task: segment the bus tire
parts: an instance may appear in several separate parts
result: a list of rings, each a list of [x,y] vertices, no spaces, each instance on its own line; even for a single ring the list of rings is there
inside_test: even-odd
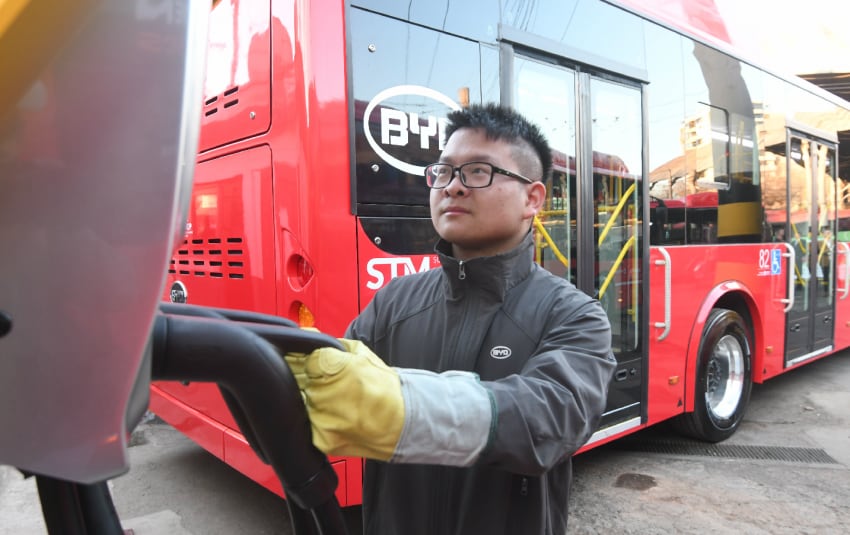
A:
[[[715,443],[729,438],[738,428],[746,411],[752,387],[752,354],[750,338],[745,322],[737,312],[726,309],[716,308],[711,311],[705,325],[700,343],[696,380],[694,386],[694,411],[682,414],[673,420],[674,426],[682,434],[708,442]]]

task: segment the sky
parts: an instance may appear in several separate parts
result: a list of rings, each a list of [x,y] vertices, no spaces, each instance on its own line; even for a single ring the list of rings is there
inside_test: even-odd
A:
[[[767,66],[780,67],[785,71],[795,74],[806,74],[828,72],[850,72],[850,0],[715,0],[715,4],[726,22],[729,34],[736,48],[748,51]]]

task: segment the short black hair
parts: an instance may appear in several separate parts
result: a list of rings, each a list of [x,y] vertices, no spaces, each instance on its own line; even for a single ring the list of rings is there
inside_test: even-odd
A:
[[[482,129],[489,140],[506,140],[510,142],[520,141],[528,144],[538,156],[541,167],[541,180],[545,181],[550,175],[552,168],[552,153],[548,142],[539,127],[513,109],[493,103],[473,104],[466,108],[450,112],[447,116],[448,121],[445,130],[446,139],[449,139],[454,132],[462,128]]]

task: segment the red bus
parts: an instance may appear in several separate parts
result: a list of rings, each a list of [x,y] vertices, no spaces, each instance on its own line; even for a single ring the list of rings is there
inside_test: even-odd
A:
[[[542,126],[556,154],[547,202],[535,225],[538,262],[602,302],[611,322],[618,367],[603,422],[585,450],[669,419],[686,434],[717,443],[734,433],[746,410],[752,385],[850,346],[848,170],[838,148],[850,138],[850,105],[800,79],[769,72],[735,54],[709,0],[658,3],[670,11],[650,13],[643,3],[594,0],[524,3],[489,1],[445,3],[374,0],[251,1],[223,0],[212,8],[204,116],[186,239],[173,256],[164,300],[277,314],[336,336],[390,278],[438,266],[422,166],[439,159],[445,114],[471,102],[496,101],[512,106]],[[249,448],[213,385],[159,382],[152,386],[151,410],[218,457],[276,493],[283,493],[273,473]],[[343,506],[360,503],[361,463],[358,459],[332,459],[340,479],[338,497]]]

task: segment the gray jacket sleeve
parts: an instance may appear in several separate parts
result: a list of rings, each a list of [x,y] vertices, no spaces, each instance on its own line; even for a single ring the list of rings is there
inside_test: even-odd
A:
[[[608,386],[617,365],[611,350],[611,330],[606,314],[597,301],[591,300],[571,310],[566,301],[557,304],[551,313],[538,349],[528,360],[520,373],[497,380],[481,382],[494,396],[496,411],[492,439],[477,462],[526,475],[540,475],[579,449],[596,429],[607,402]]]

